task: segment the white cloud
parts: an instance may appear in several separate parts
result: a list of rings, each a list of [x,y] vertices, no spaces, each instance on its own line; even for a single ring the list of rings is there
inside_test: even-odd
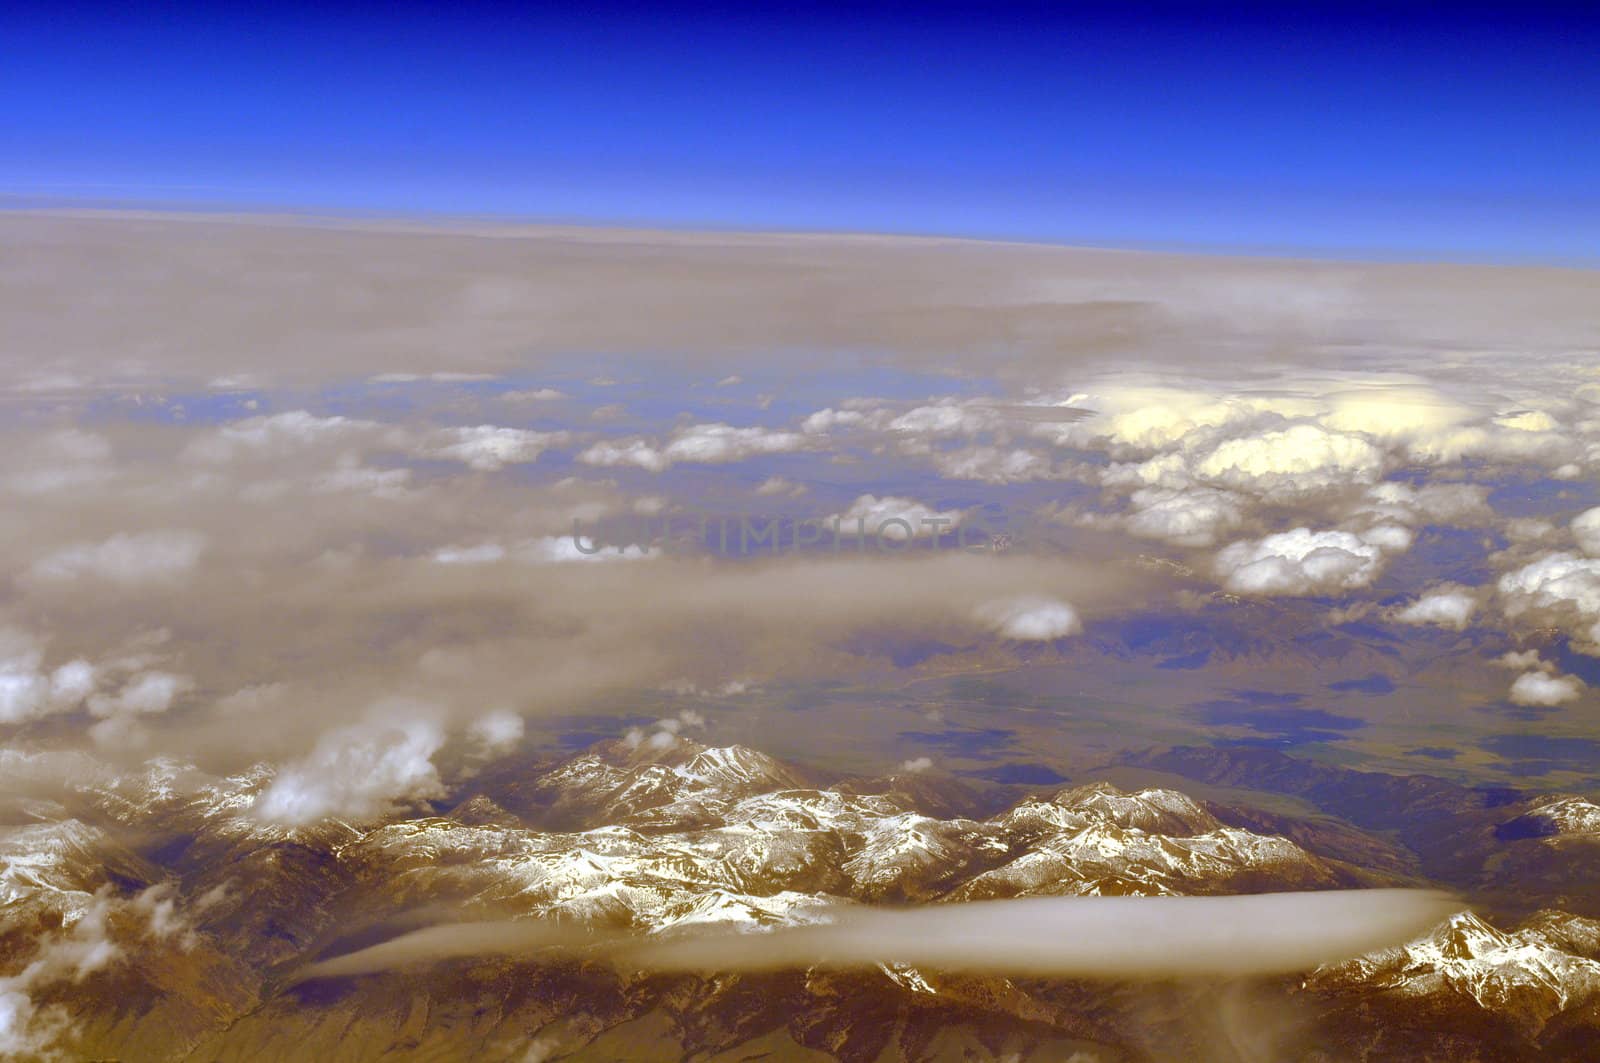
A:
[[[856,498],[847,510],[824,519],[829,526],[838,521],[840,537],[846,537],[860,532],[870,539],[875,536],[885,539],[900,541],[944,532],[959,526],[964,515],[959,511],[938,511],[922,503],[904,497],[865,494]]]
[[[1494,417],[1494,424],[1501,427],[1524,432],[1552,432],[1560,429],[1560,423],[1543,410],[1525,410]]]
[[[1213,545],[1219,536],[1234,529],[1242,522],[1243,516],[1239,498],[1229,492],[1206,488],[1179,490],[1148,488],[1136,491],[1131,498],[1132,509],[1125,520],[1129,533],[1144,538],[1164,540],[1184,547],[1207,547]]]
[[[193,682],[188,677],[163,671],[146,671],[130,677],[114,695],[96,695],[88,699],[89,710],[95,717],[106,718],[117,716],[165,713],[179,696],[193,688]]]
[[[505,559],[507,555],[506,549],[498,543],[484,543],[470,546],[446,546],[435,551],[431,558],[437,563],[452,565],[473,565],[494,563]]]
[[[1225,441],[1192,465],[1194,475],[1203,480],[1264,493],[1304,493],[1352,483],[1368,483],[1376,480],[1384,470],[1385,458],[1383,451],[1359,436],[1331,433],[1313,425],[1301,424],[1286,429]]]
[[[753,456],[794,451],[806,445],[804,437],[797,433],[754,427],[739,428],[724,424],[714,423],[692,426],[677,433],[664,449],[663,456],[668,462],[725,463],[743,460]]]
[[[952,400],[916,407],[892,419],[886,427],[892,432],[939,438],[975,435],[998,427],[1000,420],[992,407],[970,404]]]
[[[1038,595],[1022,595],[984,603],[974,611],[978,621],[1003,638],[1024,641],[1047,641],[1062,638],[1081,631],[1082,625],[1077,613],[1068,603],[1054,598]]]
[[[54,713],[72,711],[95,690],[96,670],[88,661],[81,659],[71,660],[48,672],[43,665],[43,647],[31,635],[17,628],[2,628],[0,632],[0,724],[16,724]]]
[[[837,428],[860,426],[867,421],[867,415],[859,410],[847,409],[843,410],[828,408],[813,413],[805,418],[801,426],[803,432],[810,434],[825,434]]]
[[[1553,676],[1540,671],[1531,671],[1518,676],[1511,686],[1510,697],[1515,704],[1526,706],[1553,706],[1574,700],[1581,696],[1585,685],[1575,676]]]
[[[1228,590],[1244,594],[1279,595],[1310,595],[1367,586],[1377,574],[1384,556],[1380,547],[1349,532],[1332,530],[1314,532],[1304,527],[1254,540],[1235,543],[1218,552],[1214,571]]]
[[[477,471],[495,471],[512,464],[532,463],[547,449],[565,444],[570,437],[566,432],[541,432],[489,425],[441,429],[417,451],[421,457],[458,461]]]
[[[1600,507],[1595,507],[1580,514],[1571,521],[1571,529],[1579,549],[1585,554],[1591,557],[1600,557]]]
[[[936,451],[933,457],[936,472],[946,479],[973,480],[991,483],[1012,483],[1052,478],[1053,472],[1050,462],[1039,454],[1027,450],[987,446],[978,446]]]
[[[632,465],[654,472],[663,471],[670,463],[662,452],[656,446],[641,439],[602,441],[591,446],[578,455],[578,460],[586,464],[608,467]]]
[[[314,445],[376,437],[381,427],[374,422],[336,416],[320,417],[303,409],[281,413],[248,418],[228,424],[195,439],[182,451],[185,459],[215,464],[227,462],[243,456],[281,457]]]
[[[602,441],[591,446],[578,456],[578,461],[597,466],[631,465],[658,473],[676,463],[722,464],[740,461],[755,456],[796,451],[808,446],[807,438],[799,433],[771,430],[760,427],[736,427],[720,423],[710,423],[691,426],[678,431],[664,447],[639,438]]]
[[[205,547],[205,537],[191,531],[160,531],[140,533],[120,533],[100,543],[80,543],[63,548],[36,562],[27,573],[32,580],[46,582],[66,582],[86,578],[101,579],[127,587],[171,581],[194,567]]]
[[[523,718],[518,714],[505,710],[498,710],[486,714],[473,721],[468,728],[468,735],[483,756],[498,756],[513,750],[524,736],[525,726]]]
[[[808,489],[805,485],[796,483],[780,476],[773,476],[765,480],[755,488],[755,494],[762,496],[780,496],[797,497],[807,493]]]
[[[1552,619],[1577,620],[1592,627],[1587,633],[1591,642],[1600,641],[1600,558],[1590,558],[1564,552],[1547,555],[1502,576],[1497,585],[1508,615],[1514,618],[1531,613],[1546,612],[1555,614]]]
[[[1475,414],[1472,409],[1426,388],[1401,386],[1379,386],[1335,393],[1329,397],[1332,410],[1322,421],[1329,427],[1342,432],[1360,432],[1380,439],[1403,440],[1438,435],[1472,418]]]
[[[934,763],[930,757],[924,756],[905,760],[898,766],[901,772],[913,774],[923,773],[932,769]]]
[[[1393,614],[1393,619],[1400,623],[1412,625],[1432,625],[1459,630],[1464,630],[1477,607],[1476,597],[1469,591],[1458,587],[1440,587],[1428,591],[1416,600]]]
[[[1521,651],[1508,651],[1495,660],[1496,664],[1512,670],[1519,670],[1536,669],[1544,671],[1553,670],[1553,666],[1544,661],[1537,650],[1529,650]]]
[[[296,828],[334,817],[362,820],[385,814],[398,806],[445,795],[432,758],[445,741],[442,728],[430,718],[428,707],[406,702],[379,703],[365,722],[326,733],[307,757],[279,773],[255,801],[251,813],[267,822]]]

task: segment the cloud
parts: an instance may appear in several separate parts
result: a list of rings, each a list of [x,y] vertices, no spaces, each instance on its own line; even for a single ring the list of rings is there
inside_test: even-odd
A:
[[[1497,584],[1507,615],[1513,618],[1524,616],[1543,616],[1552,620],[1576,621],[1589,628],[1584,632],[1591,642],[1600,642],[1600,558],[1591,558],[1563,552],[1546,555],[1501,576]]]
[[[925,756],[904,760],[899,766],[899,770],[904,773],[915,774],[926,772],[932,769],[933,765],[932,758]]]
[[[808,493],[808,488],[803,484],[796,483],[780,476],[774,476],[762,481],[755,489],[755,493],[760,496],[774,496],[799,497]]]
[[[1590,557],[1600,558],[1600,506],[1585,511],[1574,518],[1571,524],[1571,530],[1580,550]]]
[[[1279,431],[1227,440],[1191,464],[1193,473],[1200,480],[1265,494],[1301,494],[1354,483],[1370,483],[1380,476],[1387,461],[1382,450],[1358,436],[1328,432],[1316,426],[1303,424]]]
[[[1526,706],[1554,706],[1575,700],[1581,696],[1585,686],[1576,676],[1553,676],[1541,671],[1531,671],[1518,676],[1510,688],[1510,698],[1516,704]]]
[[[547,449],[565,444],[571,438],[567,432],[541,432],[489,425],[441,429],[418,448],[418,455],[430,458],[458,461],[477,471],[496,471],[508,465],[532,463]]]
[[[665,448],[664,456],[668,463],[685,462],[712,464],[740,461],[752,456],[787,452],[800,449],[807,443],[801,434],[758,427],[737,428],[726,424],[714,423],[693,426],[677,433]]]
[[[1313,595],[1365,587],[1375,578],[1383,562],[1383,550],[1351,532],[1332,530],[1321,531],[1299,528],[1253,541],[1241,541],[1224,548],[1216,557],[1213,570],[1226,589],[1243,594],[1274,595]]]
[[[525,726],[523,718],[514,712],[499,710],[482,715],[468,726],[468,735],[483,756],[496,756],[505,754],[515,748],[524,736]]]
[[[399,806],[444,796],[444,789],[432,759],[444,743],[444,731],[432,718],[435,708],[414,702],[394,701],[377,704],[362,723],[327,732],[307,757],[281,771],[254,801],[250,813],[260,820],[282,826],[303,827],[331,817],[367,820],[387,813]]]
[[[87,488],[103,483],[113,475],[111,443],[104,435],[75,428],[69,428],[46,433],[24,444],[15,460],[16,469],[0,477],[0,484],[10,491],[26,495],[46,495]]]
[[[52,670],[45,670],[43,648],[37,639],[20,628],[0,628],[0,724],[12,725],[55,713],[68,712],[78,707],[95,689],[98,673],[89,661],[80,658],[63,663]]]
[[[933,457],[935,470],[943,478],[957,480],[970,480],[991,483],[1014,483],[1053,478],[1056,474],[1050,460],[1030,450],[985,446],[936,451]]]
[[[696,424],[680,430],[663,446],[638,438],[602,441],[593,445],[578,455],[578,461],[597,466],[634,466],[659,473],[677,463],[723,464],[741,461],[756,456],[797,451],[809,445],[805,436],[799,433],[756,427],[736,427],[720,423]]]
[[[1336,392],[1329,396],[1331,411],[1322,422],[1337,431],[1360,433],[1381,439],[1400,440],[1435,437],[1471,419],[1476,414],[1472,408],[1426,388],[1382,385]]]
[[[649,560],[661,556],[660,548],[629,544],[600,546],[587,538],[569,534],[526,540],[508,548],[497,543],[483,543],[470,546],[447,546],[433,552],[432,560],[443,565],[479,565],[492,564],[509,559],[526,564],[604,563],[623,561]]]
[[[1147,488],[1133,492],[1130,502],[1131,508],[1126,519],[1126,527],[1131,534],[1144,538],[1164,540],[1183,547],[1210,547],[1222,535],[1238,527],[1243,519],[1241,500],[1233,493],[1207,488],[1194,488],[1182,490]]]
[[[54,552],[34,563],[28,571],[28,580],[38,583],[63,583],[86,579],[102,580],[124,587],[132,587],[170,582],[185,574],[196,565],[206,545],[205,537],[192,531],[157,531],[140,533],[119,533],[101,542],[75,544]]]
[[[165,713],[177,698],[191,689],[194,684],[189,677],[161,671],[147,671],[129,678],[114,695],[94,695],[87,700],[91,714],[102,719],[119,716]]]
[[[860,533],[870,540],[875,538],[901,541],[944,533],[960,526],[964,515],[960,510],[940,511],[910,498],[864,494],[857,497],[846,510],[822,519],[829,527],[838,524],[841,538]]]
[[[976,608],[975,615],[979,622],[1003,638],[1024,641],[1051,641],[1082,631],[1081,621],[1072,606],[1058,599],[1036,595],[1022,595],[983,603]]]
[[[1464,630],[1477,608],[1477,599],[1469,590],[1451,585],[1435,588],[1428,591],[1415,601],[1393,613],[1391,618],[1400,623],[1411,625],[1431,625],[1460,630]]]
[[[310,966],[300,978],[345,977],[420,963],[475,956],[513,956],[551,948],[597,952],[627,970],[743,971],[870,966],[886,963],[1017,976],[1113,979],[1284,975],[1348,959],[1413,940],[1460,908],[1450,896],[1425,890],[1354,890],[1215,897],[1050,897],[942,904],[902,910],[845,905],[823,914],[818,922],[753,933],[710,930],[655,937],[585,930],[544,920],[436,925]]]
[[[63,1059],[62,1045],[70,1041],[75,1032],[69,1011],[58,1005],[39,1006],[36,996],[63,983],[75,983],[124,959],[127,953],[112,937],[112,929],[148,940],[172,942],[180,948],[191,948],[195,939],[168,883],[158,883],[127,899],[115,898],[104,889],[67,908],[60,930],[45,932],[17,974],[0,977],[0,1057],[8,1059]]]
[[[203,432],[186,445],[180,456],[187,460],[218,465],[242,458],[280,458],[317,446],[349,444],[358,441],[373,441],[381,435],[382,426],[372,421],[336,416],[322,417],[304,409],[246,418]]]

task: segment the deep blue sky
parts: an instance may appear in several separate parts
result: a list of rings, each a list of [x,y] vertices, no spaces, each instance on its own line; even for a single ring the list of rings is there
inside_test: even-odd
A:
[[[456,4],[355,13],[281,7],[260,15],[75,7],[9,16],[0,32],[0,190],[27,201],[62,199],[518,216],[617,222],[948,233],[1071,242],[1501,260],[1600,261],[1600,16],[1541,14],[1531,5],[1494,18],[1446,3],[1437,15],[1290,11],[1293,6],[1136,8],[874,6],[790,13],[569,5],[565,14]]]

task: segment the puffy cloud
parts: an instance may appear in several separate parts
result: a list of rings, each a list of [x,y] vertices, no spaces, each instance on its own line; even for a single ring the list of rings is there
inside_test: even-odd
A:
[[[48,672],[43,666],[43,649],[39,642],[26,632],[16,628],[0,628],[0,724],[16,724],[54,713],[72,711],[94,691],[97,678],[95,667],[83,658],[69,661]]]
[[[1471,419],[1475,414],[1471,408],[1428,389],[1402,386],[1377,386],[1337,392],[1329,396],[1331,412],[1322,419],[1327,426],[1341,432],[1357,432],[1382,439],[1401,440],[1433,436],[1446,431]]]
[[[803,484],[796,483],[780,476],[774,476],[768,478],[756,487],[755,494],[762,496],[778,496],[797,497],[808,493],[808,488]]]
[[[88,699],[89,710],[95,717],[106,718],[117,716],[165,713],[180,696],[193,688],[193,682],[188,677],[172,673],[154,670],[137,674],[129,678],[114,695],[96,695]]]
[[[1591,557],[1600,557],[1600,507],[1595,507],[1580,514],[1571,521],[1571,530],[1580,550]]]
[[[98,543],[80,543],[63,548],[37,561],[28,571],[30,580],[48,583],[73,581],[86,578],[99,579],[127,587],[172,581],[193,568],[205,548],[205,537],[190,531],[158,531],[141,533],[120,533]]]
[[[1204,390],[1111,383],[1067,398],[1063,405],[1094,410],[1100,415],[1074,424],[1039,427],[1041,434],[1054,434],[1060,441],[1082,443],[1099,438],[1117,446],[1146,451],[1166,449],[1193,433],[1245,424],[1260,416],[1272,403],[1217,395]]]
[[[944,479],[973,480],[991,483],[1012,483],[1051,478],[1053,474],[1051,463],[1040,455],[1029,450],[1004,448],[989,446],[980,446],[949,450],[941,450],[934,454],[935,469]]]
[[[1494,511],[1487,505],[1488,487],[1472,484],[1429,484],[1417,487],[1397,482],[1385,482],[1374,485],[1365,495],[1370,511],[1380,517],[1407,523],[1427,523],[1453,525],[1473,525],[1485,523],[1494,518]]]
[[[571,437],[566,432],[541,432],[489,425],[442,429],[418,449],[421,457],[458,461],[477,471],[495,471],[512,464],[532,463],[547,449],[565,444]]]
[[[582,452],[577,459],[587,464],[602,466],[632,465],[658,473],[676,463],[720,464],[741,461],[755,456],[800,450],[808,445],[806,437],[800,433],[772,430],[760,427],[734,427],[720,422],[690,426],[677,432],[665,446],[659,446],[642,439],[632,439],[598,442]]]
[[[1219,536],[1239,526],[1243,519],[1239,497],[1226,491],[1204,488],[1181,490],[1146,488],[1134,492],[1125,525],[1130,533],[1143,538],[1164,540],[1184,547],[1207,547],[1213,545]]]
[[[1351,532],[1335,530],[1315,531],[1303,527],[1253,540],[1237,542],[1220,551],[1215,561],[1215,573],[1228,590],[1244,594],[1277,595],[1312,595],[1367,586],[1377,574],[1383,562],[1383,550]]]
[[[803,432],[810,434],[825,434],[839,428],[858,427],[867,421],[867,414],[860,410],[827,408],[815,412],[805,418],[801,426]]]
[[[1560,429],[1560,423],[1543,410],[1526,410],[1506,414],[1494,418],[1494,424],[1501,427],[1524,432],[1553,432]]]
[[[375,422],[338,416],[320,417],[303,409],[253,417],[230,423],[198,436],[184,448],[183,457],[189,460],[217,464],[245,457],[282,457],[313,446],[376,438],[382,427]]]
[[[1547,555],[1502,576],[1497,585],[1508,615],[1516,617],[1535,612],[1550,612],[1560,619],[1577,620],[1600,628],[1600,558],[1584,557],[1568,552]],[[1592,630],[1588,633],[1591,641],[1600,641],[1600,631]]]
[[[443,796],[445,792],[432,759],[444,742],[444,731],[431,717],[432,707],[398,701],[378,704],[364,722],[326,733],[307,757],[281,771],[255,800],[251,811],[258,819],[283,826],[302,827],[333,817],[363,820],[382,815],[401,805]]]
[[[1370,483],[1380,476],[1386,463],[1383,451],[1361,437],[1328,432],[1314,425],[1301,424],[1279,431],[1226,440],[1191,465],[1195,476],[1203,480],[1266,493],[1303,493],[1351,483]]]
[[[975,435],[996,428],[1001,422],[993,407],[952,400],[916,407],[892,419],[887,426],[890,432],[939,438]]]
[[[178,906],[172,886],[162,882],[126,899],[116,898],[106,888],[82,900],[68,900],[59,929],[43,931],[18,972],[0,978],[0,1058],[52,1060],[68,1058],[64,1049],[75,1033],[69,1011],[58,1005],[40,1006],[36,997],[64,983],[75,983],[124,959],[128,952],[112,935],[131,937],[146,950],[157,942],[168,942],[180,949],[190,949],[197,941],[188,921]]]
[[[1477,608],[1477,601],[1474,595],[1466,589],[1452,586],[1445,586],[1429,590],[1415,601],[1393,613],[1392,619],[1400,623],[1414,625],[1432,625],[1459,630],[1464,629]]]
[[[654,472],[663,471],[670,463],[662,451],[655,446],[641,439],[603,441],[592,445],[578,455],[578,460],[586,464],[609,467],[633,465]]]
[[[669,463],[684,462],[713,464],[739,461],[753,456],[798,450],[807,444],[804,437],[797,433],[771,430],[759,427],[734,427],[726,424],[714,423],[693,426],[677,433],[664,449],[664,456]]]
[[[1554,706],[1574,700],[1581,696],[1585,685],[1575,676],[1554,676],[1541,671],[1531,671],[1519,675],[1510,688],[1510,698],[1515,704],[1526,706]]]
[[[959,526],[963,517],[962,511],[938,511],[922,503],[903,497],[866,494],[860,496],[843,512],[824,519],[827,524],[838,523],[841,537],[861,532],[868,538],[875,536],[892,540],[922,537],[944,532]]]
[[[525,726],[523,718],[514,712],[498,710],[486,714],[471,722],[467,730],[468,736],[483,756],[499,756],[515,748],[524,736]]]
[[[1081,620],[1072,606],[1059,599],[1036,595],[1021,595],[980,604],[974,611],[978,621],[1003,638],[1024,641],[1051,641],[1082,631]]]
[[[932,758],[925,756],[915,758],[907,759],[900,764],[899,769],[902,773],[917,774],[931,770],[933,766]]]

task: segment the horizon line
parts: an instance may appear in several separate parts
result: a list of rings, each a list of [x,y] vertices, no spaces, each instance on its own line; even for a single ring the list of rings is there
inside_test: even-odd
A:
[[[645,219],[606,219],[506,213],[476,213],[423,209],[407,211],[276,203],[198,203],[156,199],[146,200],[36,196],[0,190],[0,216],[22,216],[226,222],[236,224],[290,224],[308,228],[396,226],[399,231],[434,232],[457,230],[457,235],[491,235],[464,231],[468,227],[522,228],[689,237],[712,236],[975,245],[1118,255],[1138,255],[1215,259],[1249,259],[1306,264],[1393,266],[1444,266],[1456,268],[1552,270],[1576,272],[1600,272],[1600,253],[1586,258],[1511,255],[1499,258],[1459,256],[1444,252],[1360,250],[1350,252],[1278,245],[1117,242],[1081,242],[1045,237],[1032,238],[932,231],[830,229],[712,222],[675,222]]]

